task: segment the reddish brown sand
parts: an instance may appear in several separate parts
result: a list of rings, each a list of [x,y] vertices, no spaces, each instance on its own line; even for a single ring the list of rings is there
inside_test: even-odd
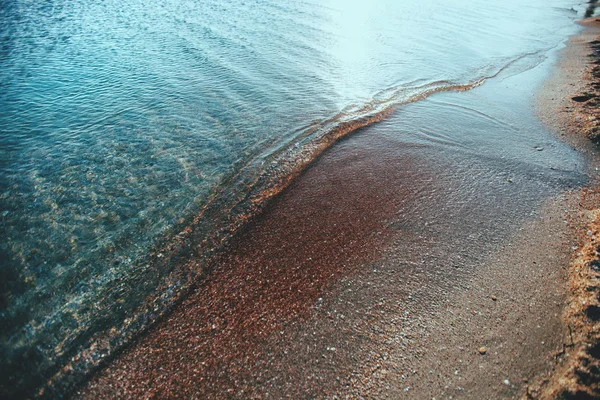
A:
[[[367,129],[336,145],[279,196],[233,240],[207,277],[175,311],[75,393],[78,398],[409,398],[517,398],[529,391],[528,382],[542,380],[553,370],[556,358],[569,338],[560,317],[566,298],[567,267],[575,238],[565,221],[577,211],[577,194],[565,193],[546,200],[516,197],[528,184],[468,165],[456,165],[435,152],[386,137],[371,138]],[[460,185],[472,173],[474,187]]]
[[[378,138],[379,148],[371,149],[367,133],[354,136],[328,153],[270,205],[265,212],[236,239],[208,277],[177,310],[80,390],[77,397],[88,398],[137,397],[178,398],[260,398],[365,397],[419,398],[455,395],[478,398],[518,395],[523,388],[523,379],[536,371],[544,371],[562,342],[559,312],[562,302],[560,284],[569,253],[567,244],[547,249],[546,242],[564,243],[566,228],[561,215],[564,198],[549,206],[548,217],[533,219],[526,233],[486,249],[487,237],[477,230],[488,225],[502,232],[504,220],[512,220],[502,208],[492,209],[485,202],[472,206],[462,201],[442,171],[433,174],[426,157],[411,158],[415,148],[399,153],[391,142]],[[499,191],[511,184],[503,178],[492,183]],[[478,353],[481,346],[489,348],[485,356]],[[508,209],[518,206],[505,199]],[[462,177],[466,172],[459,169],[454,174]]]
[[[92,385],[99,393],[130,395],[152,394],[178,396],[194,394],[199,397],[228,393],[229,389],[251,391],[240,379],[244,379],[244,367],[257,358],[257,345],[304,315],[316,304],[321,293],[342,275],[347,275],[362,262],[375,259],[389,235],[385,223],[398,209],[396,201],[409,201],[417,196],[408,187],[396,187],[394,182],[428,178],[399,170],[389,172],[386,179],[377,176],[365,182],[364,177],[347,179],[348,170],[364,169],[374,171],[385,167],[386,160],[363,154],[352,159],[350,164],[331,166],[332,174],[307,175],[306,179],[317,179],[310,184],[296,185],[269,207],[257,221],[245,230],[219,261],[207,280],[180,307],[178,312],[166,320],[137,346],[118,361]],[[127,370],[127,380],[113,380],[112,372],[122,375],[121,367]]]

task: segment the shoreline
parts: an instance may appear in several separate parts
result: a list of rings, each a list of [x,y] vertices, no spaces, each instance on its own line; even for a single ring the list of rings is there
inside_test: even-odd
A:
[[[40,397],[58,395],[80,385],[90,375],[103,368],[144,335],[180,305],[201,280],[212,271],[212,265],[218,262],[221,253],[226,251],[226,243],[236,238],[249,222],[262,213],[268,204],[317,161],[321,155],[345,137],[384,120],[397,109],[428,98],[439,93],[468,91],[497,76],[523,59],[517,58],[500,67],[496,72],[467,83],[437,81],[414,88],[415,92],[407,96],[401,94],[401,87],[385,90],[393,93],[386,97],[375,95],[373,100],[352,111],[338,113],[313,126],[309,126],[293,143],[286,139],[280,149],[262,157],[258,157],[236,174],[226,179],[229,187],[217,188],[197,214],[180,221],[181,226],[173,231],[178,233],[165,237],[152,246],[147,256],[136,261],[136,274],[141,274],[127,284],[130,291],[139,296],[132,288],[135,284],[153,288],[142,304],[126,311],[131,317],[125,319],[120,330],[115,328],[117,324],[96,334],[88,346],[74,355],[67,357],[69,361],[56,370],[51,378],[36,391]],[[268,166],[262,171],[253,171],[251,166],[261,160]],[[247,190],[234,194],[233,188],[247,184]]]
[[[487,203],[458,216],[440,208],[440,197],[454,195],[448,181],[441,180],[427,158],[414,158],[410,151],[384,157],[374,151],[364,151],[356,143],[373,145],[364,129],[337,144],[314,163],[238,235],[208,278],[169,316],[95,377],[75,396],[105,398],[114,395],[178,395],[206,397],[237,396],[261,397],[272,396],[330,397],[336,394],[356,397],[493,396],[517,397],[528,391],[528,383],[550,374],[556,352],[561,350],[566,332],[558,317],[567,293],[559,286],[567,280],[567,270],[555,267],[568,264],[573,235],[563,222],[565,209],[575,209],[578,198],[574,192],[553,197],[516,224],[493,220]],[[452,248],[459,242],[466,246],[472,229],[486,222],[500,225],[499,242],[474,252]],[[445,219],[459,223],[459,233],[439,221]],[[355,171],[371,171],[373,176],[354,180]],[[484,247],[486,237],[474,242]],[[452,242],[450,234],[459,236],[460,241]],[[466,219],[475,214],[473,225]],[[563,243],[548,250],[549,244]]]
[[[600,61],[597,45],[600,34],[600,19],[593,17],[578,22],[584,27],[578,35],[571,37],[553,77],[548,84],[549,88],[540,96],[545,104],[545,110],[541,110],[542,119],[550,126],[554,127],[571,143],[587,154],[591,183],[581,191],[575,222],[577,226],[575,234],[578,241],[568,267],[568,297],[562,315],[563,323],[568,329],[568,336],[564,338],[563,349],[556,354],[556,365],[551,375],[531,385],[532,394],[529,398],[549,399],[562,398],[592,399],[600,395],[600,317],[599,313],[600,291],[597,284],[599,276],[597,266],[600,262],[597,244],[600,240],[600,195],[600,178],[598,171],[600,160],[597,144],[598,105],[594,100],[598,93],[597,65]]]

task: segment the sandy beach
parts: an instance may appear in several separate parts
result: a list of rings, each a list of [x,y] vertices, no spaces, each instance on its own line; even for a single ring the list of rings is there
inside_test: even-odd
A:
[[[552,374],[531,385],[536,398],[550,399],[559,398],[591,399],[600,397],[600,322],[596,312],[600,298],[597,267],[599,256],[597,243],[599,239],[598,154],[597,142],[598,106],[596,101],[599,79],[597,66],[600,61],[597,45],[600,34],[599,19],[591,17],[580,22],[583,27],[582,33],[570,38],[552,78],[541,93],[538,103],[541,118],[559,134],[587,155],[589,160],[590,183],[580,194],[576,221],[579,227],[576,231],[578,244],[568,266],[567,297],[561,318],[569,333],[564,342],[564,347],[556,356],[556,365]],[[594,4],[589,7],[593,14]]]
[[[592,171],[588,180],[581,170],[595,171],[596,150],[571,122],[577,112],[570,98],[585,90],[588,44],[599,32],[591,28],[570,40],[536,100],[540,117],[567,146],[548,136],[524,138],[521,148],[534,161],[521,164],[502,157],[477,157],[457,144],[442,150],[396,133],[403,116],[433,109],[419,104],[404,107],[391,119],[354,133],[331,147],[232,240],[191,294],[168,316],[74,392],[75,398],[473,398],[593,398],[598,395],[594,372],[585,367],[592,384],[579,388],[571,354],[588,351],[598,330],[588,333],[584,307],[570,312],[580,295],[574,290],[573,266],[586,250],[581,238],[596,237],[598,230],[586,235],[595,199],[583,187],[596,184]],[[453,96],[475,96],[476,101],[497,90],[511,91],[522,78],[509,76],[466,93],[435,96],[430,100],[440,104]],[[548,153],[572,151],[571,145],[585,154],[587,167],[558,162]]]

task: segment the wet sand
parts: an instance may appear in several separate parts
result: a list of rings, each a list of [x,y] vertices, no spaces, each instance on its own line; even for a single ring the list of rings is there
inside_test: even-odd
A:
[[[393,182],[412,182],[403,168],[395,170],[378,157],[356,158],[349,169],[338,163],[326,166],[331,175],[321,174],[324,160],[309,171],[237,239],[209,277],[175,312],[89,384],[85,397],[140,396],[213,398],[234,397],[328,397],[335,393],[344,396],[365,396],[389,387],[389,393],[428,393],[442,395],[462,392],[479,394],[517,393],[523,378],[528,378],[528,368],[518,368],[520,362],[541,367],[530,354],[547,356],[561,345],[554,335],[562,302],[557,283],[564,279],[563,270],[551,267],[568,261],[557,249],[547,252],[546,241],[561,243],[565,225],[560,218],[533,222],[538,240],[530,239],[530,232],[492,253],[500,259],[473,276],[473,270],[482,266],[481,255],[469,248],[454,248],[461,244],[436,230],[440,227],[427,228],[426,222],[449,215],[419,216],[409,212],[387,225],[402,203],[406,210],[427,208],[417,196],[423,190],[413,184],[398,185]],[[354,179],[343,170],[367,167],[361,163],[380,159],[389,181]],[[410,177],[435,187],[435,179],[418,172],[419,164],[408,163],[416,169]],[[503,379],[515,380],[517,386],[503,387]],[[481,345],[489,348],[485,357],[477,353]],[[467,209],[460,218],[468,219]],[[540,227],[545,235],[539,238]]]
[[[161,398],[450,398],[517,398],[532,390],[527,383],[544,380],[555,366],[556,355],[562,351],[568,332],[560,316],[567,298],[567,267],[576,243],[578,190],[585,181],[575,156],[557,157],[567,151],[549,135],[537,131],[519,139],[464,135],[458,139],[436,134],[436,125],[444,118],[425,118],[448,101],[460,103],[458,96],[474,96],[472,104],[503,86],[517,85],[508,78],[472,94],[446,94],[401,109],[391,119],[357,132],[328,150],[236,236],[188,298],[149,332],[75,393],[76,398],[152,397]],[[473,113],[457,114],[456,126],[466,123]],[[405,124],[410,118],[421,125]],[[535,145],[544,142],[545,151]]]

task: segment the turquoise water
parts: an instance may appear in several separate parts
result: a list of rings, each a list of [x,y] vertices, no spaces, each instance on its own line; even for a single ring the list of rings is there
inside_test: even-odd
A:
[[[3,239],[0,244],[0,394],[15,396],[61,392],[168,308],[205,268],[209,253],[267,198],[336,136],[380,118],[391,109],[440,91],[470,88],[501,72],[517,73],[533,67],[574,31],[572,3],[565,0],[520,2],[448,1],[311,2],[241,1],[90,1],[52,2],[0,0],[0,227]]]

